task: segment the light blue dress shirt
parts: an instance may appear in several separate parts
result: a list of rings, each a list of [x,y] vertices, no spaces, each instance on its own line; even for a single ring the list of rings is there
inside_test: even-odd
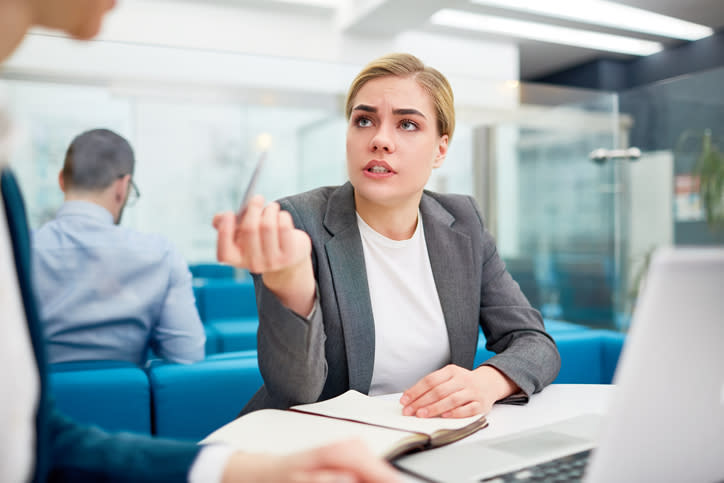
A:
[[[149,347],[159,357],[181,363],[190,363],[204,358],[205,333],[195,305],[189,269],[184,259],[169,241],[158,235],[139,232],[113,224],[112,214],[101,206],[86,201],[70,201],[64,203],[54,219],[33,233],[33,273],[41,319],[44,325],[50,363],[84,360],[125,360],[141,365],[146,362]]]

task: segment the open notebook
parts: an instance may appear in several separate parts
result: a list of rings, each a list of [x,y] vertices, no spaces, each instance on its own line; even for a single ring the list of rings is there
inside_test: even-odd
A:
[[[458,419],[440,418],[420,418],[402,415],[402,406],[396,401],[373,398],[351,390],[335,398],[316,403],[295,406],[287,410],[264,409],[249,413],[223,426],[202,440],[201,444],[223,442],[241,450],[279,454],[285,454],[314,447],[348,438],[359,438],[366,442],[370,449],[379,456],[389,460],[406,453],[441,446],[461,439],[487,426],[487,421],[484,415]]]

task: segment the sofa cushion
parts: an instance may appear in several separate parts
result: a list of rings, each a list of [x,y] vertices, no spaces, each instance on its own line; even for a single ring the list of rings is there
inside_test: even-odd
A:
[[[257,318],[228,318],[226,319],[220,319],[207,322],[207,327],[214,330],[218,339],[217,344],[217,352],[233,352],[257,349],[257,331],[259,323]]]
[[[218,263],[212,262],[210,263],[197,263],[189,265],[189,270],[194,278],[212,278],[216,279],[221,278],[235,278],[235,268],[229,265],[225,265]]]
[[[555,339],[561,356],[561,371],[553,383],[582,383],[611,384],[620,353],[625,340],[625,334],[604,330],[592,330],[585,332],[571,332],[558,335]]]
[[[64,413],[80,423],[95,425],[107,431],[126,431],[144,434],[151,434],[150,392],[148,379],[143,370],[129,362],[113,361],[84,361],[50,364],[49,378],[51,393],[55,399],[57,407]]]
[[[244,281],[228,280],[207,280],[203,285],[197,285],[201,300],[200,313],[202,320],[206,322],[213,320],[227,318],[258,318],[254,286],[251,280]]]
[[[258,368],[256,351],[243,351],[232,353],[213,355],[202,361],[193,364],[185,365],[154,361],[147,369],[151,387],[153,402],[153,431],[157,436],[189,439],[197,441],[203,438],[214,430],[234,419],[246,403],[262,384],[262,379]]]

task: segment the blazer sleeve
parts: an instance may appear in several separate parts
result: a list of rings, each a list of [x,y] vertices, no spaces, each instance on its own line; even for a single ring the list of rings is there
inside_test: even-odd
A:
[[[486,348],[497,354],[483,363],[498,369],[516,383],[526,396],[540,391],[554,380],[560,369],[560,355],[552,338],[545,330],[542,318],[539,312],[532,307],[518,285],[507,271],[504,263],[498,253],[493,236],[482,226],[483,234],[482,241],[483,253],[479,323],[486,338]]]
[[[91,481],[153,483],[178,482],[188,482],[188,472],[201,447],[194,443],[165,440],[127,433],[108,434],[98,428],[79,425],[61,414],[57,410],[53,410],[48,419],[48,439],[50,446],[50,457],[47,482],[68,482]]]
[[[298,404],[316,402],[322,393],[327,377],[327,364],[325,350],[326,337],[319,288],[316,289],[314,309],[311,314],[297,314],[281,304],[279,300],[263,283],[260,276],[255,275],[254,280],[256,292],[259,317],[259,325],[257,337],[258,362],[266,390],[278,407],[287,407]],[[281,207],[292,215],[296,227],[310,233],[294,206],[289,202],[281,201]],[[312,258],[316,277],[316,255],[313,249]]]

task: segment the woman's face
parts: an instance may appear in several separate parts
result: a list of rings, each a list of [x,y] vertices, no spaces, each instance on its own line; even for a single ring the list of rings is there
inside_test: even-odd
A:
[[[413,78],[389,76],[367,82],[359,91],[353,101],[346,142],[348,176],[355,189],[356,197],[372,204],[392,207],[409,202],[417,203],[433,169],[439,167],[444,160],[448,145],[448,135],[438,136],[436,114],[432,98],[423,90]]]

